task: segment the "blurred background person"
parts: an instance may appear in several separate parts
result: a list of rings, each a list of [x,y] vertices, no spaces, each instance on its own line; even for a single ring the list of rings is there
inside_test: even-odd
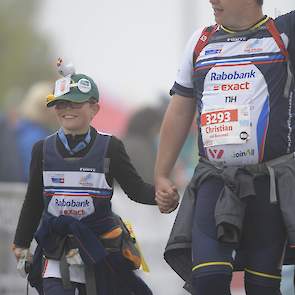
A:
[[[5,114],[1,114],[0,119],[0,136],[1,140],[0,151],[0,182],[21,182],[23,179],[23,175],[20,166],[21,160],[20,156],[18,152],[16,140],[14,132],[13,126],[15,122],[15,115],[11,112]]]
[[[38,82],[31,87],[20,104],[19,106],[10,106],[10,108],[5,115],[3,114],[0,119],[0,136],[3,141],[0,147],[0,181],[4,182],[27,182],[29,171],[29,165],[31,157],[31,151],[33,144],[37,141],[46,137],[55,128],[54,121],[54,116],[51,110],[47,110],[45,104],[45,98],[51,90],[49,82]]]
[[[47,136],[51,131],[55,129],[53,113],[45,108],[45,99],[47,95],[51,90],[48,82],[39,82],[32,85],[21,101],[13,99],[6,104],[6,112],[0,115],[0,135],[1,139],[0,156],[0,182],[28,182],[29,165],[31,157],[31,148],[35,142]]]
[[[135,167],[148,182],[153,183],[153,179],[154,167],[158,145],[160,127],[165,111],[170,100],[165,96],[163,95],[159,97],[159,103],[154,106],[146,106],[135,111],[130,117],[128,121],[126,134],[123,139],[127,150]],[[192,128],[184,145],[173,172],[173,177],[178,185],[180,187],[184,187],[192,175],[198,156],[198,152],[195,146],[195,136],[194,125]]]
[[[21,165],[23,173],[23,180],[27,183],[29,174],[29,167],[31,159],[31,153],[33,145],[39,140],[43,139],[50,134],[56,129],[55,117],[51,109],[46,108],[45,101],[46,97],[52,90],[51,84],[48,82],[38,82],[31,87],[21,103],[19,111],[19,116],[14,127],[18,152],[19,152],[21,159]]]
[[[138,110],[133,114],[129,120],[126,135],[123,140],[125,144],[127,150],[134,165],[136,169],[148,183],[153,183],[153,177],[154,165],[156,157],[157,147],[157,138],[163,114],[162,110],[155,107],[145,107]]]

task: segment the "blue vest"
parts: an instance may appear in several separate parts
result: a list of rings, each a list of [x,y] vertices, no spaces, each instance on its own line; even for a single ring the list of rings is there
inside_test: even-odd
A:
[[[105,172],[109,159],[106,158],[106,152],[109,144],[110,136],[98,133],[94,142],[88,153],[81,158],[63,158],[57,150],[57,133],[45,138],[43,153],[43,176],[44,188],[43,195],[45,207],[45,212],[56,217],[63,215],[72,217],[80,221],[85,221],[98,227],[100,233],[110,230],[115,224],[112,214],[111,205],[111,200],[113,193],[113,188],[107,183]]]

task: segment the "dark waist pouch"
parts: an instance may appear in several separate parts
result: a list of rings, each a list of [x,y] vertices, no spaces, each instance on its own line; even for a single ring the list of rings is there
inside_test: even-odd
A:
[[[100,236],[100,240],[107,251],[111,253],[114,252],[121,252],[124,257],[131,262],[133,269],[138,269],[141,265],[141,256],[139,251],[136,245],[136,240],[131,235],[128,229],[122,220],[118,215],[115,215],[117,225],[116,227]],[[68,236],[62,237],[57,234],[51,244],[55,246],[53,246],[49,249],[43,249],[43,254],[47,259],[60,260],[64,252],[74,248],[79,248],[76,242],[74,237]]]
[[[100,236],[102,244],[103,244],[107,251],[112,252],[121,252],[124,257],[132,263],[133,269],[139,269],[141,265],[141,256],[136,244],[136,240],[131,235],[127,227],[119,216],[115,216],[117,217],[118,226],[112,230]]]

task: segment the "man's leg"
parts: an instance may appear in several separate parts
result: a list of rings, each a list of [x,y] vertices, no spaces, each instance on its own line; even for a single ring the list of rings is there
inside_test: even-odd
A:
[[[244,231],[243,235],[242,246],[247,254],[246,260],[245,279],[245,287],[247,295],[280,295],[281,268],[285,245],[286,237],[286,233],[280,209],[279,204],[271,204],[269,194],[269,181],[267,177],[259,177],[255,183],[256,196],[248,201],[244,224]]]
[[[193,264],[192,280],[193,282],[193,294],[200,295],[230,295],[230,284],[232,276],[233,264],[232,254],[233,252],[233,248],[221,244],[217,241],[217,237],[214,213],[216,202],[223,187],[223,182],[215,178],[210,178],[202,184],[197,193],[197,198],[192,232]]]

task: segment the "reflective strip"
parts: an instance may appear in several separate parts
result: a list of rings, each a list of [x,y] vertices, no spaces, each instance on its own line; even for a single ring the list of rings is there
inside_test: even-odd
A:
[[[286,98],[290,98],[290,95],[292,83],[293,79],[294,79],[293,74],[291,69],[291,65],[290,61],[288,61],[287,66],[287,77],[285,86],[284,91],[284,97]]]
[[[286,60],[285,56],[283,54],[279,54],[271,55],[266,54],[262,56],[245,57],[237,58],[232,58],[226,59],[226,58],[210,60],[208,61],[199,62],[196,68],[199,67],[203,66],[208,65],[232,66],[246,66],[254,63],[255,64],[261,62],[265,62],[269,61],[273,63],[274,62],[279,62],[277,61],[285,62]]]
[[[246,268],[244,270],[249,273],[255,275],[263,277],[268,278],[274,279],[281,280],[281,276],[277,276],[264,273],[262,273],[250,270]]]
[[[270,203],[272,204],[276,204],[278,200],[277,201],[276,188],[276,181],[274,168],[270,167],[271,166],[266,165],[269,173],[270,185]]]
[[[113,193],[113,191],[112,190],[98,189],[97,191],[91,190],[75,190],[77,191],[71,190],[65,190],[67,189],[62,190],[58,189],[54,189],[50,188],[50,189],[45,188],[44,193],[45,196],[49,197],[53,196],[72,197],[90,197],[88,196],[95,197],[111,197]]]
[[[209,262],[207,263],[200,264],[198,265],[193,267],[192,270],[193,271],[194,271],[200,268],[210,266],[218,266],[223,265],[228,266],[232,269],[233,269],[233,265],[231,263],[227,262]]]

